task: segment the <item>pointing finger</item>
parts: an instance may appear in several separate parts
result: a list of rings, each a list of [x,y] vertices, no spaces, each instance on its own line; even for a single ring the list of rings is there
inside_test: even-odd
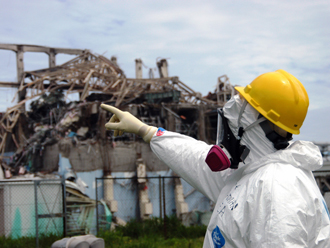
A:
[[[117,108],[114,107],[110,105],[102,104],[101,103],[101,108],[114,114],[119,118],[121,118],[123,112]]]

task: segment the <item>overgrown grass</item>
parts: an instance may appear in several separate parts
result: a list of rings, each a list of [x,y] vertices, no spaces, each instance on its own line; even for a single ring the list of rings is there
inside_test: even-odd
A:
[[[202,247],[204,236],[206,230],[206,226],[198,226],[184,227],[181,223],[175,216],[167,218],[165,219],[166,228],[164,228],[164,220],[157,218],[143,221],[137,221],[133,220],[127,223],[126,227],[119,227],[114,231],[101,231],[98,236],[99,237],[104,239],[106,248],[161,248],[165,247],[196,248]],[[36,243],[35,237],[23,237],[19,239],[0,237],[0,248],[34,248]],[[63,238],[64,237],[53,235],[39,237],[39,248],[50,248],[55,241]]]
[[[104,239],[107,248],[117,248],[121,247],[128,248],[157,248],[168,247],[193,248],[202,247],[204,237],[206,230],[206,226],[193,226],[187,227],[181,224],[181,223],[175,216],[169,217],[166,218],[164,227],[164,220],[157,218],[146,220],[142,222],[133,220],[127,223],[126,227],[120,227],[113,231],[101,232],[98,236]]]
[[[127,223],[126,227],[122,227],[116,228],[117,232],[121,232],[124,236],[128,236],[132,238],[137,238],[147,236],[156,236],[170,238],[190,238],[203,237],[206,230],[206,226],[192,226],[188,227],[184,226],[176,216],[172,216],[170,217],[166,217],[164,226],[164,219],[154,218],[147,220],[141,221],[137,221],[133,220]]]
[[[204,237],[192,238],[172,238],[164,239],[164,237],[156,236],[143,236],[135,239],[127,236],[122,236],[117,232],[109,232],[99,236],[103,238],[105,242],[107,248],[163,248],[167,247],[194,248],[202,248]]]
[[[14,239],[10,237],[7,238],[2,236],[1,238],[0,236],[0,247],[3,248],[25,248],[23,247],[30,248],[35,248],[36,246],[36,238],[34,237],[22,237],[18,239]],[[64,237],[60,236],[54,234],[50,234],[46,236],[44,235],[40,236],[39,241],[39,248],[50,248],[52,244],[53,243],[58,240],[63,238]]]

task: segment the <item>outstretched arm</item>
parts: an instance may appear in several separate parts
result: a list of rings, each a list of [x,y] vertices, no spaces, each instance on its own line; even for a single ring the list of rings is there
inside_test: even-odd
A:
[[[145,142],[150,143],[152,151],[156,154],[156,156],[171,168],[175,172],[190,184],[210,199],[216,203],[220,190],[224,185],[224,181],[228,171],[220,172],[212,172],[205,162],[206,155],[212,146],[187,136],[176,133],[163,130],[157,132],[157,128],[144,123],[128,112],[124,112],[112,106],[103,104],[100,107],[114,114],[105,126],[109,130],[115,130],[114,136],[120,135],[124,132],[134,133],[142,137]],[[165,131],[165,135],[160,135],[164,132]]]

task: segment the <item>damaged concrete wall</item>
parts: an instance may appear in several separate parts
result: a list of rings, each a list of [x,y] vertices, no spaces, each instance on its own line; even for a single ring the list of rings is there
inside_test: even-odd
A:
[[[140,142],[135,142],[128,144],[120,142],[115,142],[115,144],[107,144],[102,147],[99,143],[91,144],[78,144],[80,145],[67,144],[66,150],[61,152],[59,148],[61,142],[60,140],[59,144],[48,146],[45,150],[43,158],[44,167],[43,168],[44,171],[55,171],[58,169],[59,153],[64,157],[69,158],[71,165],[75,172],[85,172],[99,170],[99,169],[114,172],[131,172],[136,171],[136,160],[141,157],[146,162],[147,171],[161,171],[168,170],[167,166],[157,158],[151,150],[148,144]],[[104,149],[110,159],[108,164],[104,159],[105,155],[103,151]]]
[[[219,79],[220,86],[206,97],[195,91],[175,77],[169,77],[168,72],[168,64],[165,59],[159,60],[157,66],[160,71],[160,78],[142,79],[142,60],[138,60],[137,73],[137,78],[127,78],[116,62],[115,58],[108,59],[100,55],[96,55],[87,50],[82,50],[77,57],[57,67],[54,63],[48,68],[34,71],[24,72],[18,86],[19,103],[8,110],[0,120],[0,153],[13,152],[11,157],[1,157],[7,164],[5,168],[15,174],[20,168],[25,167],[31,172],[38,172],[42,171],[46,173],[57,171],[60,154],[69,160],[75,172],[93,171],[102,169],[105,175],[115,172],[136,171],[136,160],[142,158],[145,162],[148,171],[156,171],[169,169],[157,159],[150,149],[149,145],[144,143],[141,138],[129,134],[125,134],[119,137],[113,137],[113,133],[104,128],[105,123],[110,119],[111,115],[98,106],[103,102],[117,107],[124,111],[128,111],[147,124],[184,134],[209,143],[214,142],[215,123],[216,109],[224,104],[226,99],[220,96],[233,94],[233,88],[226,77]],[[79,93],[80,99],[76,102],[66,103],[64,99],[70,93]],[[29,99],[35,100],[31,102],[31,111],[26,112],[23,107]],[[39,51],[45,52],[49,48],[37,47]],[[23,96],[23,91],[31,94]]]

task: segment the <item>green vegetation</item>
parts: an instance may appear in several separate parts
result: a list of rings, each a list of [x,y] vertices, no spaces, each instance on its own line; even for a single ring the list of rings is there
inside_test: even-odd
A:
[[[34,237],[24,237],[17,239],[2,237],[0,237],[0,247],[3,248],[25,248],[23,247],[30,248],[35,248],[36,246],[36,238]],[[60,236],[51,234],[46,236],[42,235],[39,239],[39,248],[50,248],[52,243],[63,238]]]
[[[194,226],[186,227],[174,216],[165,219],[166,228],[165,229],[163,219],[155,218],[141,222],[137,221],[129,221],[125,227],[119,227],[114,231],[101,232],[98,236],[104,239],[107,248],[117,248],[121,247],[128,248],[164,248],[162,247],[198,248],[202,247],[206,228],[205,226]]]
[[[164,220],[157,218],[146,220],[142,222],[133,220],[127,223],[126,227],[117,227],[115,231],[101,231],[98,236],[99,237],[104,239],[106,248],[163,248],[163,247],[198,248],[202,247],[204,236],[206,230],[206,226],[198,226],[184,227],[181,223],[175,216],[167,218],[165,219],[166,228],[164,228]],[[35,248],[35,237],[25,237],[18,239],[0,237],[0,248]],[[52,243],[58,240],[62,239],[62,237],[54,235],[49,235],[40,237],[39,242],[39,248],[50,248]]]

